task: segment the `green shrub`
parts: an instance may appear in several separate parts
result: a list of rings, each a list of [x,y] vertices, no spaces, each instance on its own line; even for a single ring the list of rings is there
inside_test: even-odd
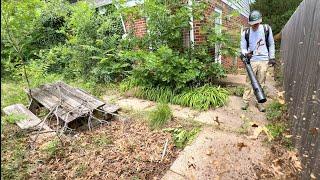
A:
[[[172,134],[173,139],[176,147],[181,148],[185,147],[188,143],[191,143],[200,131],[200,128],[193,128],[192,130],[188,130],[181,128],[167,128],[169,129],[164,129],[164,131],[169,132],[173,133]]]
[[[172,113],[170,107],[169,108],[168,104],[158,104],[156,108],[156,109],[151,112],[150,113],[149,117],[150,121],[150,127],[153,129],[159,128],[163,127],[163,126],[169,119],[170,121],[172,117]]]
[[[141,51],[128,53],[126,56],[136,62],[136,65],[132,73],[133,78],[137,80],[140,85],[150,86],[154,87],[159,86],[168,87],[172,89],[180,89],[186,86],[187,83],[193,80],[198,76],[200,72],[197,66],[197,62],[192,60],[192,61],[183,57],[179,56],[179,54],[166,46],[162,46],[154,52]]]
[[[177,90],[180,90],[187,87],[193,87],[203,85],[211,82],[216,79],[220,78],[225,77],[225,71],[223,67],[219,64],[214,62],[207,52],[199,53],[199,57],[197,54],[190,57],[185,54],[177,52],[167,46],[162,46],[154,52],[144,51],[143,50],[137,51],[130,51],[123,54],[123,58],[124,57],[128,59],[135,64],[132,73],[132,78],[136,79],[137,83],[142,86],[159,87],[164,87]]]
[[[286,110],[286,106],[281,104],[277,101],[274,101],[270,103],[266,108],[266,114],[267,120],[274,121],[279,120],[280,118]]]

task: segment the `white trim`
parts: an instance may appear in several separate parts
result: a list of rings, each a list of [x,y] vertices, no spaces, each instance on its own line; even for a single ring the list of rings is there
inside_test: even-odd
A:
[[[219,63],[220,64],[221,64],[221,60],[222,58],[220,52],[219,53],[221,46],[221,44],[216,43],[215,46],[215,62]],[[218,14],[219,16],[215,18],[214,22],[216,26],[218,23],[218,25],[222,26],[222,10],[218,8],[216,8],[215,7],[214,12]],[[222,33],[221,28],[218,33]],[[217,19],[219,21],[217,24]]]
[[[145,1],[143,0],[131,0],[133,1],[126,2],[126,6],[128,7],[132,7],[143,3]]]
[[[111,4],[114,2],[111,0],[93,0],[94,2],[94,4],[96,8],[107,5]],[[132,7],[143,3],[145,1],[143,0],[132,0],[130,1],[125,3],[126,6],[128,7]]]
[[[112,3],[112,0],[93,0],[94,6],[97,8],[103,6],[108,5]]]
[[[120,12],[120,17],[123,28],[124,32],[124,35],[128,34],[127,33],[125,24],[121,13]],[[115,6],[118,10],[119,9],[118,5],[115,4]]]
[[[250,13],[250,9],[249,2],[250,4],[249,0],[243,0],[240,2],[247,1],[247,7],[246,7],[239,5],[239,2],[235,3],[230,2],[230,0],[220,0],[223,2],[228,5],[234,9],[238,10],[241,14],[248,18]]]
[[[191,13],[190,16],[190,23],[189,21],[190,25],[190,29],[189,34],[190,38],[189,36],[190,40],[191,48],[194,48],[194,39],[195,41],[194,34],[194,23],[193,25],[194,21],[192,11],[192,0],[188,0],[188,4],[190,8]]]

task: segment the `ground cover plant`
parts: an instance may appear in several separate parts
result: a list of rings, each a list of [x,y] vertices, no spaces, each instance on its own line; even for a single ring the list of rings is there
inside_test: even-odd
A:
[[[134,90],[134,96],[154,101],[161,102],[170,103],[193,108],[199,110],[207,110],[210,108],[221,107],[227,102],[229,93],[224,88],[207,85],[196,88],[187,88],[181,91],[174,91],[169,88],[157,87],[158,88],[146,87],[139,87]]]
[[[269,121],[275,121],[280,120],[280,119],[284,114],[285,116],[286,110],[286,106],[285,104],[281,104],[281,103],[277,101],[273,101],[267,106],[266,111],[266,116]]]
[[[189,130],[182,128],[170,128],[164,129],[164,131],[169,132],[171,132],[173,139],[173,140],[175,144],[178,148],[184,148],[187,144],[192,142],[196,137],[198,133],[200,130],[201,129],[196,127],[190,130]]]

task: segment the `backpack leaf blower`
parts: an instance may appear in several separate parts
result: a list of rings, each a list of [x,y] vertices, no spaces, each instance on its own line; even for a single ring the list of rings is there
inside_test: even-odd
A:
[[[260,83],[257,80],[254,72],[253,71],[252,67],[250,63],[250,58],[242,54],[241,53],[240,57],[246,68],[247,73],[251,82],[252,88],[257,99],[258,103],[265,103],[267,100],[263,90],[261,87]]]

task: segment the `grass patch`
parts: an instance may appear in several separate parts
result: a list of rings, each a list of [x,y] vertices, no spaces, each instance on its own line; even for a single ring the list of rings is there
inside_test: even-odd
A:
[[[187,144],[191,143],[196,137],[198,133],[199,133],[201,129],[197,127],[190,130],[188,130],[181,128],[170,128],[164,129],[164,131],[169,132],[173,133],[172,134],[173,139],[176,147],[180,148],[184,148]]]
[[[172,113],[170,107],[169,108],[168,104],[158,104],[155,110],[151,111],[149,117],[150,121],[149,122],[151,128],[154,129],[163,127],[166,122],[172,118]]]
[[[111,139],[108,137],[104,135],[102,135],[94,137],[93,141],[95,145],[96,144],[98,146],[102,147],[106,145],[112,144],[113,143]]]
[[[248,130],[251,126],[251,123],[249,122],[251,122],[248,118],[244,117],[242,119],[244,122],[241,126],[237,131],[239,132],[237,133],[244,134],[248,134]]]
[[[59,148],[59,141],[56,139],[50,141],[40,150],[43,152],[47,154],[49,158],[52,158],[58,154]]]
[[[24,91],[24,90],[22,89],[27,88],[26,84],[22,82],[3,81],[1,83],[1,107],[3,108],[10,105],[18,103],[23,103],[21,104],[27,105],[28,103],[28,99],[27,95]]]
[[[243,96],[245,88],[244,86],[237,86],[235,87],[228,87],[227,89],[229,93],[229,94],[241,97]]]
[[[228,91],[224,88],[207,85],[202,86],[202,87],[186,89],[181,92],[174,91],[168,88],[162,87],[153,88],[149,87],[140,87],[136,92],[135,90],[134,96],[145,99],[163,103],[170,103],[184,106],[189,107],[199,110],[207,110],[210,108],[220,107],[224,105],[228,98]]]
[[[286,110],[286,106],[281,104],[277,101],[272,101],[266,108],[266,114],[267,120],[272,121],[276,121],[280,119],[283,114]]]
[[[8,122],[9,124],[13,124],[20,121],[25,119],[27,118],[26,115],[18,114],[11,114],[9,115],[1,117],[4,118],[1,120]]]
[[[277,123],[274,123],[266,125],[266,127],[270,133],[273,138],[275,139],[281,137],[283,133],[284,133],[286,129],[286,125],[284,123],[280,123],[281,122]]]

